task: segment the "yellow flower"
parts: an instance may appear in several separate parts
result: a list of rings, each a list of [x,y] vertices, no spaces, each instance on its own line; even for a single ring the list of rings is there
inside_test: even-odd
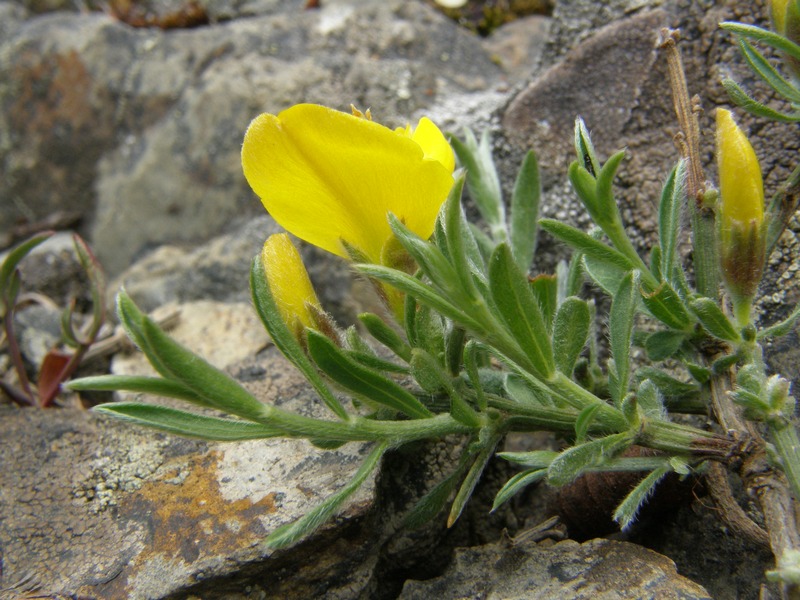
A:
[[[384,246],[393,238],[387,218],[390,211],[415,233],[426,239],[432,234],[437,213],[453,184],[454,155],[441,131],[425,117],[413,131],[409,128],[394,131],[366,118],[311,104],[299,104],[276,115],[262,114],[253,121],[246,132],[242,152],[242,160],[245,177],[274,219],[287,230],[302,239],[345,258],[350,258],[343,241],[373,263],[380,264]]]
[[[742,130],[736,124],[730,111],[718,107],[716,115],[716,132],[717,154],[720,188],[720,200],[718,213],[719,247],[723,278],[731,295],[738,321],[743,325],[749,322],[751,302],[762,276],[766,248],[765,231],[763,182],[759,163],[752,146]]]
[[[274,234],[267,239],[262,250],[261,259],[271,293],[283,320],[295,337],[299,337],[302,329],[306,327],[318,329],[316,315],[322,314],[322,308],[310,281],[301,257],[287,234]]]
[[[736,124],[730,111],[719,108],[716,112],[716,126],[717,156],[720,184],[721,208],[721,218],[723,227],[730,226],[731,222],[749,223],[753,221],[758,225],[762,222],[764,214],[764,197],[762,176],[758,160],[749,141],[741,129]]]

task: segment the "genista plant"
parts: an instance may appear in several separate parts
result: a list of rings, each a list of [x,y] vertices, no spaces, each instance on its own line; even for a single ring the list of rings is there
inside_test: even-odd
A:
[[[386,451],[413,441],[460,434],[469,440],[450,475],[433,488],[407,519],[412,526],[448,509],[450,526],[458,519],[488,462],[496,455],[521,468],[497,493],[494,509],[537,480],[559,487],[590,471],[637,471],[643,476],[613,514],[622,528],[629,527],[658,483],[669,473],[705,475],[722,517],[735,533],[771,542],[779,565],[772,577],[794,586],[798,567],[791,495],[800,496],[800,443],[792,420],[795,404],[786,378],[766,371],[761,344],[794,328],[800,309],[779,323],[757,324],[752,310],[766,257],[787,221],[780,201],[765,208],[760,168],[750,144],[729,111],[718,110],[716,143],[720,193],[706,183],[699,160],[699,128],[685,86],[674,32],[663,31],[662,46],[668,60],[681,133],[681,158],[666,177],[659,203],[658,243],[641,256],[628,236],[614,194],[614,180],[626,153],[598,156],[583,120],[575,120],[575,161],[569,166],[569,180],[595,225],[587,232],[553,219],[538,219],[538,226],[572,248],[572,258],[552,275],[529,276],[535,251],[540,185],[535,154],[525,156],[510,199],[503,198],[487,135],[447,139],[430,121],[394,131],[372,121],[369,112],[348,114],[313,105],[297,105],[277,115],[258,116],[246,133],[242,154],[245,176],[274,218],[291,233],[351,261],[353,269],[373,282],[386,302],[388,313],[359,315],[370,342],[352,328],[342,331],[319,303],[295,248],[284,234],[271,237],[252,264],[250,285],[255,309],[279,350],[304,374],[330,412],[327,419],[310,418],[262,402],[229,377],[171,339],[121,291],[117,299],[118,314],[129,335],[158,371],[158,377],[104,376],[72,381],[73,390],[127,390],[177,398],[230,415],[221,418],[136,402],[105,404],[97,412],[176,434],[223,441],[279,437],[304,438],[324,449],[355,441],[374,443],[374,448],[349,484],[301,519],[269,534],[268,543],[279,548],[296,542],[327,520],[373,471]],[[543,431],[558,432],[568,443],[564,451],[497,452],[506,433]],[[727,467],[738,469],[748,490],[757,488],[768,532],[751,522],[729,497]],[[606,330],[598,331],[595,304],[581,294],[587,279],[611,298]],[[680,227],[687,213],[692,225],[694,268],[689,272],[679,251]],[[800,50],[779,33],[764,32],[759,39],[800,60]],[[478,228],[465,218],[461,197],[466,186],[486,225]],[[752,59],[753,27],[725,25],[740,36],[743,50]],[[677,416],[711,413],[718,426],[709,431]],[[607,336],[609,358],[601,360],[595,340]],[[634,346],[645,350],[646,364],[631,359]],[[625,452],[635,445],[652,451],[634,456]]]

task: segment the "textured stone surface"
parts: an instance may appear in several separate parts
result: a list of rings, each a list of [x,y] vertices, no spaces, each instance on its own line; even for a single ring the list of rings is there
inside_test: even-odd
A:
[[[668,600],[711,599],[710,595],[700,586],[677,574],[674,563],[662,555],[630,543],[598,539],[582,544],[567,540],[553,546],[515,545],[505,542],[457,551],[454,562],[442,577],[426,582],[408,581],[399,597],[403,600],[423,600],[431,598],[445,598],[507,600],[540,599],[581,600],[621,600],[633,598],[656,598]]]
[[[282,2],[280,12],[189,30],[134,29],[102,14],[50,13],[23,20],[16,10],[5,9],[16,20],[0,45],[0,103],[6,108],[0,116],[0,158],[8,175],[0,183],[0,197],[13,200],[0,211],[0,229],[20,221],[40,219],[58,207],[85,215],[84,225],[103,264],[115,275],[143,251],[166,241],[202,241],[222,231],[231,219],[263,210],[246,185],[239,166],[240,139],[249,121],[261,111],[276,112],[298,102],[319,102],[345,110],[350,103],[371,108],[376,118],[390,125],[404,124],[413,113],[450,94],[484,91],[500,80],[502,72],[476,38],[421,2],[348,1],[324,2],[320,10],[303,11],[301,2]]]
[[[355,443],[326,453],[301,440],[270,440],[228,444],[215,444],[181,439],[128,426],[80,410],[40,411],[0,407],[0,461],[15,468],[5,471],[0,492],[0,544],[4,561],[0,588],[18,596],[27,590],[111,598],[160,598],[207,579],[223,579],[256,562],[266,573],[289,559],[311,565],[325,561],[341,580],[347,581],[346,556],[360,555],[361,537],[330,539],[331,528],[342,534],[371,508],[375,485],[370,481],[344,506],[338,521],[326,526],[315,541],[293,551],[274,552],[263,546],[264,537],[278,526],[299,517],[343,485],[353,475],[368,448]],[[242,365],[233,371],[261,399],[307,414],[324,415],[301,376],[270,348],[259,361]],[[282,574],[284,589],[320,575],[300,569],[295,573]]]

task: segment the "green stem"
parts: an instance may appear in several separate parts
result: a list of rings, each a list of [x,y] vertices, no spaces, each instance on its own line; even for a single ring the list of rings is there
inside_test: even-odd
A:
[[[602,400],[562,373],[557,372],[553,378],[545,383],[556,395],[571,406],[580,411],[590,406],[598,406],[595,418],[601,426],[611,431],[623,432],[628,428],[628,424],[622,412]]]
[[[346,422],[316,419],[265,406],[262,417],[257,421],[281,428],[290,436],[346,442],[351,441],[385,441],[394,446],[422,439],[440,437],[451,434],[466,434],[475,431],[454,419],[449,415],[438,415],[434,417],[401,421],[380,421],[359,417],[355,417]]]
[[[640,445],[673,454],[690,455],[715,460],[723,460],[727,458],[736,446],[735,440],[689,426],[666,421],[654,420],[645,420],[636,441]]]
[[[768,429],[778,454],[782,460],[783,470],[789,482],[795,497],[800,499],[800,441],[796,429],[790,420],[779,418],[768,420]]]

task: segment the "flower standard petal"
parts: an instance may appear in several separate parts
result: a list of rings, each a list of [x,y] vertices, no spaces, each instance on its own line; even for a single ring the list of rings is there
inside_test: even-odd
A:
[[[391,235],[386,215],[391,212],[422,238],[431,236],[438,211],[453,184],[452,173],[440,161],[427,159],[420,144],[375,122],[317,105],[300,104],[275,115],[261,115],[252,122],[245,136],[242,159],[245,176],[267,209],[279,224],[302,239],[343,257],[348,257],[342,240],[359,250],[373,262],[379,263],[382,248]]]

